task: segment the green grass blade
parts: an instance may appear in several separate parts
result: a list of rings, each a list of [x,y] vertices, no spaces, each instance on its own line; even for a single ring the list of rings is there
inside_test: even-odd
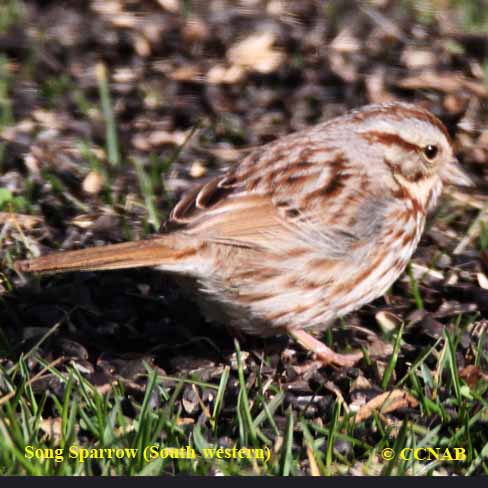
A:
[[[451,335],[445,327],[444,332],[444,336],[448,346],[447,351],[447,357],[453,386],[456,399],[459,405],[461,402],[461,388],[458,367],[457,369],[456,353],[455,349]]]
[[[251,409],[247,392],[247,386],[245,381],[243,363],[239,344],[237,340],[234,340],[234,342],[236,353],[238,369],[238,375],[240,387],[240,405],[243,416],[244,425],[248,434],[249,434],[252,445],[256,445],[257,441],[257,433],[256,428],[252,419]]]
[[[288,410],[287,419],[287,424],[281,460],[281,464],[280,473],[283,476],[289,476],[291,472],[293,458],[292,454],[293,440],[293,433],[294,425],[293,412],[290,406]]]
[[[132,161],[135,168],[138,181],[141,193],[144,199],[146,209],[148,213],[148,222],[156,231],[159,230],[161,223],[158,210],[155,203],[156,199],[152,183],[150,178],[145,171],[142,163],[139,158],[133,158]]]
[[[424,309],[424,305],[423,302],[418,285],[418,283],[414,276],[411,264],[410,263],[407,267],[407,272],[410,280],[411,290],[413,297],[414,297],[417,309],[422,310]]]
[[[103,62],[96,65],[96,75],[98,86],[101,108],[106,130],[106,142],[107,158],[111,166],[119,166],[121,161],[116,124],[110,93],[107,69]]]
[[[330,469],[332,464],[333,458],[333,450],[339,419],[341,408],[340,402],[336,401],[329,429],[325,461],[325,465],[328,473],[330,473]]]
[[[392,355],[383,375],[381,386],[385,391],[389,384],[396,365],[398,359],[398,355],[401,347],[401,341],[403,333],[404,328],[404,324],[402,323],[398,332],[396,338]]]

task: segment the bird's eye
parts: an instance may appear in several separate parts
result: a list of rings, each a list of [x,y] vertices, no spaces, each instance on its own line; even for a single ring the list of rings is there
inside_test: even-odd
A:
[[[424,154],[429,161],[430,159],[430,161],[434,160],[438,153],[438,147],[434,145],[427,145],[424,149]]]

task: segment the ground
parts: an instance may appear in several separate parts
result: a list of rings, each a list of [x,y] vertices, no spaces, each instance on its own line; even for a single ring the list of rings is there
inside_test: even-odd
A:
[[[0,474],[353,474],[445,474],[488,475],[487,382],[488,346],[488,236],[486,194],[488,187],[488,9],[483,1],[387,1],[340,2],[259,0],[221,1],[134,0],[40,1],[3,0],[0,11]],[[149,270],[73,274],[43,277],[20,274],[12,268],[14,260],[54,251],[143,238],[159,229],[172,205],[187,188],[239,160],[254,147],[366,103],[406,100],[428,107],[447,124],[460,160],[477,185],[468,193],[450,187],[433,217],[407,272],[384,297],[337,323],[320,338],[340,351],[363,348],[366,357],[354,368],[323,367],[286,337],[263,339],[233,337],[225,327],[206,323],[192,299],[184,298],[171,277]],[[203,456],[208,447],[264,449],[270,460],[235,455],[220,460]],[[195,460],[166,455],[145,459],[145,447],[196,449]],[[98,450],[84,461],[68,455],[72,446]],[[110,457],[102,449],[136,448],[135,456]],[[436,448],[435,454],[418,451],[416,460],[408,448]],[[66,460],[44,459],[63,448]],[[396,456],[387,460],[389,447]]]

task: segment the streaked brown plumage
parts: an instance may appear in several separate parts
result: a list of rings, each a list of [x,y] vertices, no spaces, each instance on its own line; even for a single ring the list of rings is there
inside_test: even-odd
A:
[[[256,150],[233,168],[186,195],[173,209],[165,233],[149,240],[54,254],[18,263],[18,269],[25,271],[47,271],[98,270],[147,266],[191,277],[197,287],[199,300],[209,317],[251,334],[270,335],[289,332],[303,345],[315,351],[321,359],[341,364],[352,364],[360,355],[346,356],[335,354],[304,331],[325,327],[334,320],[382,295],[404,270],[420,239],[428,211],[434,207],[444,183],[470,184],[457,165],[448,133],[442,123],[428,111],[410,104],[392,103],[367,106],[298,133],[286,136]]]

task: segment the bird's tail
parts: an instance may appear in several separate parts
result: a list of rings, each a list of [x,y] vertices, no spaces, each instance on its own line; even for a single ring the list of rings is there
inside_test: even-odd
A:
[[[72,251],[60,252],[29,260],[20,261],[15,264],[17,270],[24,272],[58,272],[108,270],[155,266],[173,263],[178,260],[184,260],[197,253],[197,248],[185,239],[179,239],[172,235],[167,235],[145,240],[104,246]]]

